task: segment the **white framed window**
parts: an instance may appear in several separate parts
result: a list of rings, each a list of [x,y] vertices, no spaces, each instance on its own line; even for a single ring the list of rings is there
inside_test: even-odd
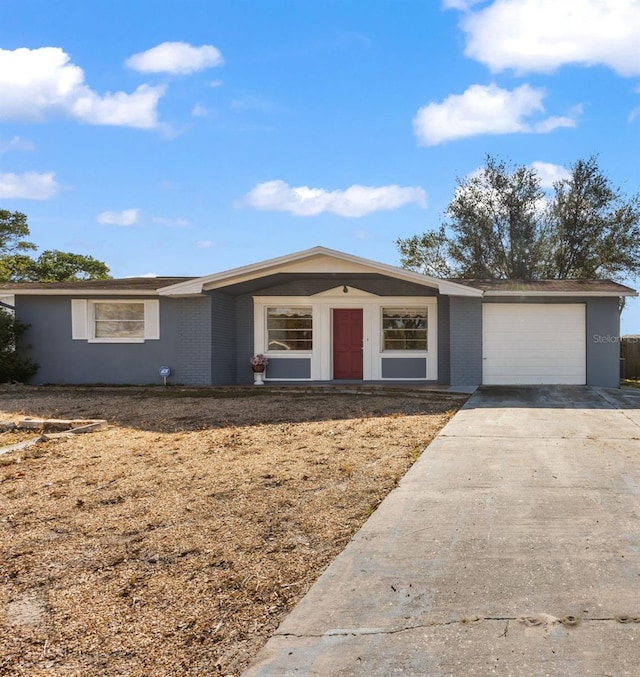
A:
[[[159,300],[144,300],[104,299],[96,300],[74,299],[71,301],[72,311],[72,339],[77,340],[84,340],[97,343],[141,343],[147,340],[154,340],[159,339]]]
[[[311,306],[283,306],[279,307],[266,307],[266,333],[267,343],[266,352],[279,351],[312,352],[313,347],[313,319]]]
[[[428,348],[428,307],[382,307],[382,351],[417,351],[426,352]]]

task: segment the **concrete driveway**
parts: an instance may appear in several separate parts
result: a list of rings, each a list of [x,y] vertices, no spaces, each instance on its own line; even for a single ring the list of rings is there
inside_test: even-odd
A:
[[[519,676],[636,676],[640,674],[640,393],[574,387],[488,388],[479,390],[434,440],[415,465],[283,623],[244,675],[250,677],[306,675],[387,677],[392,675]]]

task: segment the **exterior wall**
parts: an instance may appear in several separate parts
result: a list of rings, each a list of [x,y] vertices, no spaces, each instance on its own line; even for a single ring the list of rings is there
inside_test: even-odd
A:
[[[133,344],[117,343],[90,343],[85,340],[72,340],[71,297],[35,296],[16,296],[16,315],[30,326],[25,338],[25,343],[31,346],[29,356],[41,366],[31,383],[83,384],[88,383],[123,384],[158,384],[163,382],[158,372],[161,366],[167,365],[172,368],[171,380],[178,383],[182,379],[181,368],[175,359],[180,355],[178,331],[180,324],[180,305],[183,301],[168,299],[160,299],[160,339]],[[132,301],[140,297],[131,296]]]
[[[620,312],[617,298],[592,298],[587,303],[587,385],[618,388],[620,384]]]
[[[253,284],[250,292],[244,287],[239,295],[235,296],[235,377],[227,383],[248,384],[253,383],[253,377],[249,364],[249,357],[256,352],[266,352],[254,344],[255,326],[254,297],[295,298],[306,304],[314,295],[341,287],[344,283],[352,290],[351,294],[338,293],[336,301],[360,308],[364,298],[357,290],[378,296],[381,302],[384,297],[408,297],[407,303],[414,297],[438,297],[437,338],[442,331],[448,337],[448,298],[439,296],[436,290],[412,283],[379,276],[327,274],[304,277],[264,286]],[[406,357],[410,360],[404,365],[400,364],[401,358],[397,354],[393,365],[390,358],[385,366],[385,378],[412,378],[433,383],[446,383],[448,379],[449,349],[447,340],[443,346],[438,338],[437,359],[430,369],[435,374],[437,365],[438,381],[434,378],[426,381],[424,359],[418,366],[411,355]],[[266,379],[316,381],[320,378],[307,355],[284,357],[272,354],[266,372]],[[214,374],[221,357],[214,348],[213,353]],[[411,365],[420,367],[413,376],[406,371]],[[316,296],[313,303],[321,303],[326,300]],[[441,302],[445,308],[443,316],[439,315]],[[227,290],[228,297],[234,292],[232,287]],[[214,309],[214,326],[216,313]]]
[[[438,378],[437,382],[440,384],[450,384],[450,315],[450,296],[443,295],[438,297]]]
[[[252,295],[243,295],[236,298],[236,334],[237,340],[236,344],[235,383],[240,384],[253,384],[253,375],[249,361],[250,357],[254,354],[254,321],[253,300]]]
[[[210,361],[210,384],[215,385],[223,385],[235,382],[236,372],[236,299],[232,296],[218,291],[210,292],[211,310],[211,338],[210,345],[206,347]]]
[[[383,357],[381,361],[381,375],[383,379],[414,379],[419,378],[426,379],[427,367],[427,363],[426,358],[414,357],[408,357],[400,359],[389,359]]]
[[[558,297],[554,298],[534,297],[509,297],[495,298],[489,297],[484,299],[484,303],[584,303],[586,307],[586,363],[587,385],[599,387],[619,387],[620,360],[618,297]]]
[[[275,358],[270,358],[267,369],[268,377],[274,379],[311,379],[311,360],[307,358],[281,359]]]
[[[349,287],[353,287],[380,296],[438,296],[437,290],[408,282],[391,278],[378,278],[346,276],[334,275],[324,278],[303,278],[268,287],[262,288],[253,295],[268,296],[310,296],[345,284]]]
[[[172,359],[175,367],[168,363],[172,368],[171,382],[194,386],[203,386],[211,384],[212,363],[212,303],[210,298],[193,297],[195,298],[171,299],[176,308],[174,312],[175,318],[171,316],[166,319],[175,321],[177,325],[177,341]],[[163,309],[161,304],[161,324],[163,321]]]
[[[482,381],[482,300],[478,298],[451,296],[449,300],[449,309],[450,385],[480,385]]]

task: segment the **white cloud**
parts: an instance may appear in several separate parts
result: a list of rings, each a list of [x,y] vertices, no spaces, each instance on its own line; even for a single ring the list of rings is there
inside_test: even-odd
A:
[[[158,127],[157,112],[157,104],[165,91],[165,86],[157,86],[141,85],[131,95],[123,92],[109,93],[101,97],[90,91],[86,95],[78,97],[71,107],[72,112],[77,119],[88,124],[100,125],[128,126],[146,129]]]
[[[210,240],[200,240],[195,243],[197,248],[201,249],[205,249],[210,248],[214,245],[214,242]]]
[[[205,69],[222,65],[224,60],[220,51],[212,45],[206,45],[195,47],[185,42],[165,42],[146,51],[132,55],[125,62],[128,67],[139,72],[148,73],[189,74]]]
[[[537,133],[548,133],[559,128],[571,128],[576,126],[576,121],[574,118],[567,116],[552,116],[544,120],[533,125],[533,130]]]
[[[192,116],[202,118],[206,118],[211,116],[212,112],[204,106],[199,103],[196,103],[191,112]]]
[[[71,62],[69,56],[61,49],[54,46],[35,49],[20,48],[12,51],[0,49],[0,119],[16,119],[22,121],[42,121],[48,117],[57,115],[66,116],[87,124],[124,126],[148,129],[157,127],[157,103],[166,90],[163,86],[142,85],[132,93],[118,92],[99,95],[85,84],[83,70]]]
[[[208,83],[210,87],[215,88],[222,86],[223,82],[222,80],[213,80]]]
[[[98,222],[104,225],[131,226],[137,223],[139,214],[139,209],[128,209],[119,212],[111,211],[106,211],[102,212],[96,217]]]
[[[462,21],[462,28],[467,34],[466,55],[483,63],[495,72],[512,68],[520,72],[550,72],[566,64],[604,65],[624,76],[640,75],[640,0],[496,0],[488,6],[466,13]],[[449,6],[469,4],[448,0]]]
[[[190,226],[190,222],[188,220],[181,218],[177,218],[173,219],[161,217],[152,217],[152,222],[156,224],[163,225],[169,227],[186,228]]]
[[[280,180],[274,180],[256,185],[244,198],[243,203],[257,209],[289,212],[297,216],[312,216],[327,212],[346,217],[360,217],[378,211],[395,209],[410,203],[415,203],[421,207],[426,207],[426,193],[421,187],[403,187],[395,185],[376,187],[354,185],[344,190],[329,191],[305,186],[293,187]]]
[[[544,112],[543,100],[546,91],[524,84],[513,90],[503,89],[494,84],[486,85],[471,85],[462,95],[451,95],[441,103],[431,103],[419,109],[413,121],[414,131],[421,145],[436,145],[452,140],[484,134],[529,133],[546,133],[558,127],[575,126],[575,120],[569,117],[551,117],[531,123],[525,119],[535,114]]]
[[[0,154],[12,151],[31,151],[35,149],[35,145],[30,141],[17,136],[15,136],[7,141],[0,140]]]
[[[0,198],[5,199],[22,199],[45,200],[54,196],[60,188],[56,181],[54,173],[46,173],[29,172],[20,175],[13,173],[0,173]]]
[[[443,0],[442,4],[443,4],[444,9],[455,9],[463,11],[467,11],[473,6],[477,4],[483,0]]]
[[[554,184],[558,181],[569,178],[570,172],[564,166],[540,161],[535,161],[530,164],[531,168],[535,170],[540,180],[540,185],[544,188],[552,188]]]

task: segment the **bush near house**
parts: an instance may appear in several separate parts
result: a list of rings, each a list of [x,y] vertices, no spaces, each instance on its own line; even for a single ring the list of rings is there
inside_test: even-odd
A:
[[[0,383],[19,382],[27,382],[37,371],[38,365],[25,356],[21,354],[21,340],[28,326],[15,317],[12,313],[0,310]]]

